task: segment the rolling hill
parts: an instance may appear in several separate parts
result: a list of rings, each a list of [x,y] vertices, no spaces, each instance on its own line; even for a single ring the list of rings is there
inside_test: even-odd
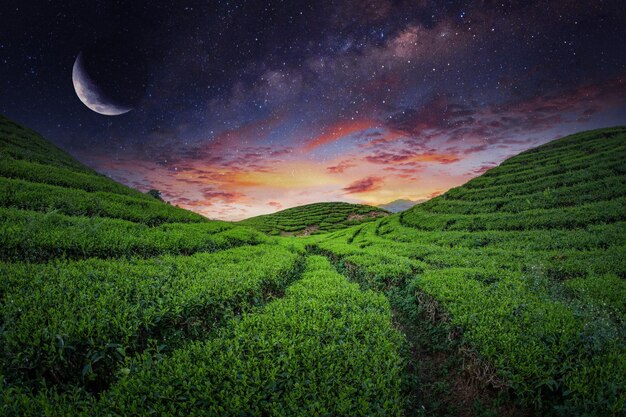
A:
[[[572,135],[518,155],[464,185],[401,213],[375,217],[378,208],[338,203],[318,203],[236,223],[211,221],[114,182],[87,168],[33,132],[2,117],[0,131],[0,414],[8,416],[139,415],[439,416],[622,415],[625,407],[626,355],[626,128],[611,128]]]
[[[271,235],[294,236],[303,236],[333,231],[370,221],[390,214],[385,210],[371,206],[338,202],[323,202],[294,207],[271,214],[258,216],[241,221],[239,224],[249,226]]]

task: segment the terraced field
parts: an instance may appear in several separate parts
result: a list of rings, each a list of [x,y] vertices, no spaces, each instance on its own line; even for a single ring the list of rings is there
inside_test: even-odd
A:
[[[493,390],[476,392],[499,414],[514,412],[500,404],[503,400],[524,407],[516,413],[536,412],[541,415],[622,415],[626,405],[626,185],[626,129],[616,128],[577,134],[520,154],[461,187],[407,211],[370,224],[309,239],[309,247],[330,257],[340,270],[362,285],[388,295],[407,331],[418,332],[432,344],[424,347],[424,340],[414,340],[414,366],[422,377],[420,386],[414,393],[414,403],[434,414],[459,414],[475,405],[476,398],[465,398],[457,379],[490,385]],[[442,358],[458,367],[452,372],[431,372]],[[433,392],[451,401],[432,400]]]
[[[1,118],[0,131],[0,416],[132,415],[258,415],[379,415],[400,414],[404,405],[399,387],[402,372],[401,337],[392,325],[390,305],[383,295],[363,290],[336,272],[323,257],[307,256],[301,242],[269,236],[250,227],[211,220],[167,204],[115,182],[88,169],[28,129]]]
[[[239,224],[249,226],[271,235],[292,236],[303,236],[334,231],[363,223],[373,221],[390,213],[385,210],[372,206],[337,202],[328,202],[324,203],[317,203],[295,207],[267,215],[262,215],[241,221]]]
[[[618,128],[580,133],[518,155],[465,185],[402,213],[375,218],[371,207],[325,202],[233,224],[213,221],[169,205],[91,171],[31,131],[0,118],[0,415],[89,416],[108,415],[427,416],[561,415],[618,416],[625,412],[626,360],[626,129]],[[270,236],[281,234],[313,234],[304,237]]]

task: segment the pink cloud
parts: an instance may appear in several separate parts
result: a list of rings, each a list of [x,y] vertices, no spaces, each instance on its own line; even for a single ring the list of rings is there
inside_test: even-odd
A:
[[[308,152],[313,150],[318,147],[341,139],[351,134],[376,126],[375,122],[368,120],[356,120],[354,121],[350,120],[348,121],[341,121],[325,128],[321,134],[309,140],[304,144],[303,149]]]
[[[330,166],[326,168],[327,171],[333,174],[337,174],[344,173],[347,169],[352,168],[356,166],[354,163],[347,160],[344,160],[333,166]]]
[[[347,186],[342,189],[348,194],[362,193],[376,190],[382,187],[383,178],[379,177],[371,176],[353,182]]]

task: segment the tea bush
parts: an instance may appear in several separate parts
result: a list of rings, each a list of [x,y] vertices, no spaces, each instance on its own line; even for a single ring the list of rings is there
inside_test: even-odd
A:
[[[105,192],[90,192],[45,184],[39,184],[17,179],[0,178],[0,203],[2,207],[43,212],[55,212],[71,216],[81,216],[90,217],[95,216],[121,219],[149,225],[155,225],[178,222],[183,223],[208,221],[202,216],[158,201]]]
[[[21,263],[0,265],[0,274],[5,277],[0,288],[2,333],[2,376],[22,384],[37,384],[42,378],[57,384],[82,383],[100,389],[126,358],[146,348],[150,340],[155,340],[171,349],[189,340],[201,339],[218,324],[241,312],[280,294],[288,283],[299,275],[299,260],[301,255],[276,245],[260,245],[252,247],[242,247],[211,254],[198,254],[191,256],[168,256],[146,260],[105,260],[93,259],[75,262],[60,261],[42,265]]]
[[[0,208],[0,260],[25,260],[39,262],[61,257],[75,259],[92,257],[109,258],[138,256],[143,257],[157,256],[163,254],[178,254],[187,255],[202,251],[215,251],[245,244],[255,244],[267,241],[267,236],[255,230],[242,227],[235,227],[225,222],[211,222],[191,224],[169,223],[154,227],[122,220],[93,217],[68,216],[56,213],[44,213],[22,210]]]
[[[312,227],[312,233],[330,232],[361,223],[373,221],[382,216],[386,216],[388,212],[377,207],[339,202],[317,203],[295,207],[271,214],[258,216],[238,222],[240,224],[252,227],[271,235],[287,234],[304,232],[307,227]]]
[[[333,270],[322,257],[309,256],[302,279],[288,288],[285,297],[269,304],[261,312],[246,315],[221,337],[202,343],[194,343],[157,363],[149,358],[137,365],[105,394],[100,404],[106,411],[121,415],[212,415],[325,416],[382,416],[401,415],[403,401],[400,392],[402,364],[398,352],[401,339],[392,326],[389,302],[382,296],[369,291],[362,291]]]

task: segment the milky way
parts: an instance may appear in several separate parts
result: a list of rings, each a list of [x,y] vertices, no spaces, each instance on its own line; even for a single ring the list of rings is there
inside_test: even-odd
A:
[[[381,204],[399,198],[420,200],[433,197],[493,167],[507,157],[567,133],[626,123],[626,9],[620,0],[588,3],[577,1],[498,2],[347,0],[343,1],[192,2],[117,2],[16,2],[3,7],[3,26],[0,30],[0,112],[35,129],[90,166],[126,184],[145,190],[157,187],[168,201],[214,218],[238,219],[310,202],[335,200]],[[145,55],[150,71],[145,96],[131,113],[115,117],[100,116],[85,108],[75,96],[71,82],[72,63],[80,51],[102,38],[122,37]]]

